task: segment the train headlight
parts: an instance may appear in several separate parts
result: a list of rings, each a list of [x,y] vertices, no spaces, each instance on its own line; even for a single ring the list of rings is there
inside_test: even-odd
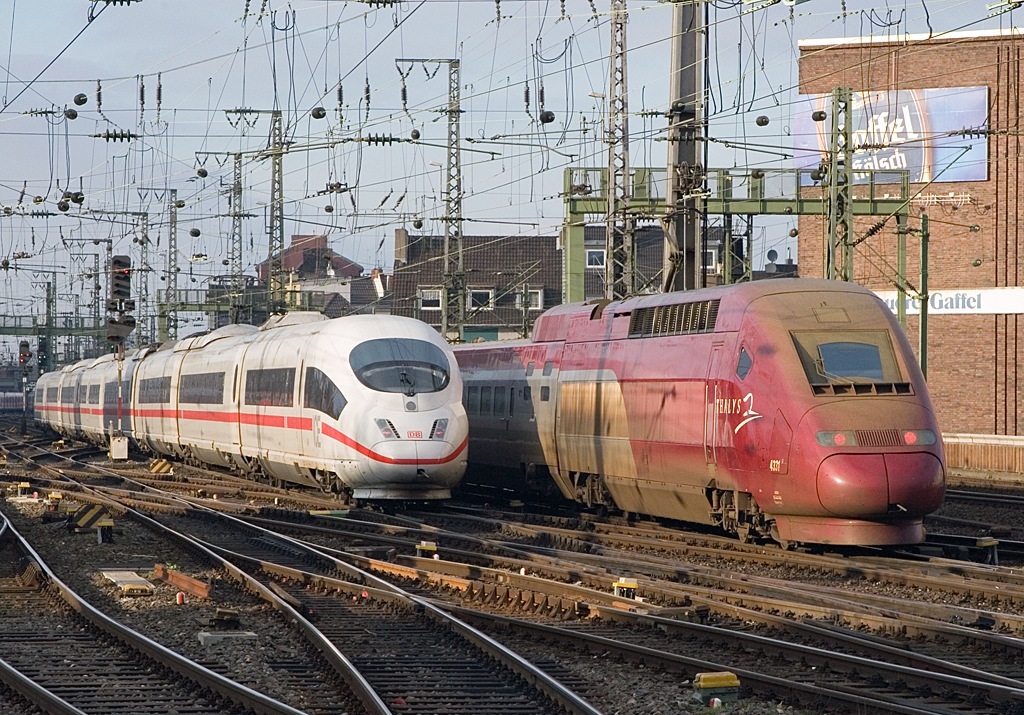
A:
[[[903,440],[904,444],[909,446],[920,445],[932,445],[936,443],[936,435],[934,431],[930,430],[907,430],[903,432]]]
[[[820,445],[830,447],[849,447],[858,445],[855,432],[851,431],[821,431],[816,434],[816,440]]]
[[[447,429],[448,423],[448,419],[438,419],[434,424],[433,430],[430,436],[430,439],[444,439]]]
[[[399,439],[398,433],[390,421],[379,417],[375,422],[378,428],[386,440],[387,439]]]

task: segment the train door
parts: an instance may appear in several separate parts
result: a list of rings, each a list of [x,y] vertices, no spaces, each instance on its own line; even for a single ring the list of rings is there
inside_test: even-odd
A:
[[[717,448],[719,441],[719,415],[720,395],[719,365],[724,351],[723,344],[719,342],[712,345],[711,354],[709,358],[706,380],[705,414],[704,427],[704,446],[706,464],[717,464],[718,459]]]

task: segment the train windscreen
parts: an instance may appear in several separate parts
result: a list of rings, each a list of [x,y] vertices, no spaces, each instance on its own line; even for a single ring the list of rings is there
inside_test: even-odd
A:
[[[358,380],[370,389],[383,392],[402,393],[410,396],[420,393],[439,392],[449,384],[449,362],[444,352],[438,347],[425,341],[402,338],[381,338],[367,341],[354,347],[350,356],[350,364]]]
[[[834,383],[898,383],[904,380],[897,364],[889,334],[885,331],[846,331],[842,332],[801,331],[791,333],[807,378],[812,385]]]

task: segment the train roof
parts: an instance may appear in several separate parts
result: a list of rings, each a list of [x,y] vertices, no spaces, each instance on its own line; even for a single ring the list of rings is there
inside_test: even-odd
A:
[[[599,300],[567,304],[551,308],[536,320],[532,338],[533,342],[549,342],[578,339],[591,340],[601,334],[608,336],[610,328],[608,318],[629,316],[637,310],[684,304],[715,303],[719,327],[727,330],[737,327],[747,304],[768,295],[829,291],[827,292],[874,295],[869,290],[856,284],[834,280],[802,278],[778,278],[691,290],[633,297],[617,301]]]

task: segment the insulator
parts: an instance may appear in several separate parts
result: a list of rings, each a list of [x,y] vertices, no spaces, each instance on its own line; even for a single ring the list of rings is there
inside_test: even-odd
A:
[[[180,209],[185,207],[185,201],[180,199],[175,202],[174,207]]]
[[[421,135],[418,129],[413,129],[410,135],[413,140],[417,140],[419,139]]]
[[[406,85],[403,80],[400,91],[401,98],[403,110],[407,112],[407,106],[408,94]]]
[[[38,195],[33,198],[33,203],[38,205],[39,204],[43,203],[44,199],[42,196]]]
[[[343,105],[344,98],[343,97],[343,87],[340,80],[337,87],[337,101],[339,112]]]
[[[546,124],[551,123],[555,121],[555,113],[549,110],[544,110],[539,114],[539,119],[542,124]]]
[[[368,77],[365,79],[364,92],[364,98],[366,105],[367,110],[369,109],[371,98],[371,89]]]
[[[539,106],[543,109],[545,102],[545,92],[543,83],[541,82],[538,89],[538,98]]]
[[[329,205],[325,205],[324,210],[327,213],[331,213],[334,211],[334,207],[332,205],[328,204]]]
[[[496,20],[499,24],[501,20],[501,0],[495,0]]]
[[[145,89],[144,76],[140,75],[139,78],[139,92],[140,112],[144,111],[145,103]]]
[[[527,112],[529,112],[530,102],[530,91],[528,82],[524,84],[524,104],[526,108]]]
[[[421,229],[423,226],[423,220],[418,218],[413,220],[413,227],[417,229]]]
[[[311,116],[315,119],[321,119],[325,118],[327,113],[324,107],[318,106],[311,111]]]
[[[70,204],[66,201],[62,200],[57,203],[57,207],[59,211],[63,212],[67,212],[70,208]]]
[[[763,127],[768,125],[770,121],[766,115],[761,115],[756,118],[755,122],[757,126]]]
[[[793,228],[788,231],[790,237],[794,238],[798,236],[798,229],[794,228]]]
[[[78,116],[78,112],[73,108],[67,108],[64,113],[64,115],[67,119],[72,120],[76,119]]]
[[[72,194],[71,201],[76,204],[81,204],[84,202],[85,196],[83,192],[77,191]]]
[[[73,99],[74,104],[78,106],[84,105],[88,102],[88,98],[86,94],[82,93],[77,93]]]
[[[206,178],[208,175],[208,171],[204,167],[200,167],[197,171],[197,175],[201,178]]]
[[[812,113],[811,117],[813,121],[817,122],[821,122],[826,120],[827,116],[826,112],[822,110],[817,110]]]
[[[102,103],[102,89],[101,84],[99,80],[97,80],[96,91],[96,97],[97,109],[101,111]]]
[[[189,233],[191,237],[195,238],[200,237],[201,233],[200,229],[196,228],[191,228],[193,229],[190,229]]]

